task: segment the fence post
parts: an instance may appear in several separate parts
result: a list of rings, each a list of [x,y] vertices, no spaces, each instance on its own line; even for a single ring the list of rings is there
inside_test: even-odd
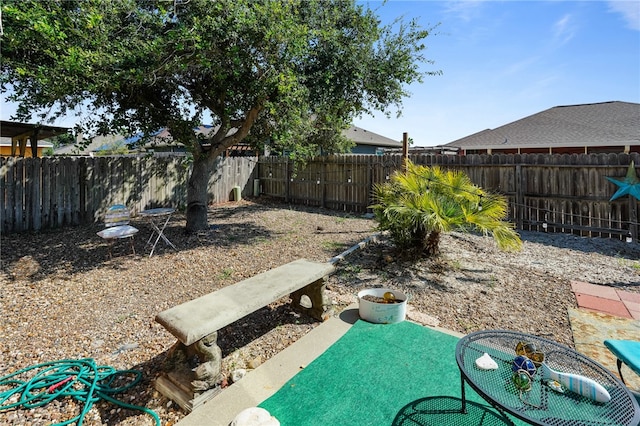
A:
[[[403,173],[405,173],[406,174],[408,166],[409,153],[408,134],[409,133],[405,132],[403,134],[403,148],[402,167]]]
[[[517,229],[523,229],[524,200],[524,188],[523,190],[524,180],[522,174],[522,164],[517,164],[515,168],[515,187],[516,192],[515,201],[515,209],[516,225]]]
[[[291,173],[289,165],[289,157],[285,157],[285,171],[284,175],[285,183],[284,181],[285,191],[285,202],[289,203],[290,199],[290,187],[291,177],[290,175]]]
[[[326,206],[326,161],[323,161],[321,164],[320,180],[321,186],[321,192],[320,190],[321,196],[321,208],[325,208]]]

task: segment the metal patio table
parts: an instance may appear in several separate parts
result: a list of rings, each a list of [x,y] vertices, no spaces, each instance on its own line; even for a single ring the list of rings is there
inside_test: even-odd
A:
[[[544,338],[507,330],[489,330],[472,333],[460,339],[456,347],[456,360],[461,373],[462,411],[466,410],[465,381],[482,397],[499,411],[508,413],[530,424],[537,425],[569,426],[612,425],[638,426],[640,422],[640,409],[634,396],[615,375],[601,365],[568,347]],[[518,342],[528,342],[536,345],[538,350],[544,354],[544,361],[550,368],[559,372],[570,373],[588,377],[600,384],[610,393],[611,400],[605,403],[600,403],[567,390],[563,393],[556,392],[542,382],[539,371],[532,377],[531,390],[520,392],[512,381],[512,362],[516,356],[515,349]],[[482,370],[476,367],[475,360],[480,357],[487,352],[498,364],[498,370]]]
[[[158,235],[153,243],[149,258],[153,255],[155,249],[161,237],[164,242],[175,250],[177,250],[174,244],[168,239],[164,233],[164,231],[172,215],[176,210],[172,208],[154,208],[152,209],[144,210],[139,213],[140,216],[147,218],[153,230],[145,246],[150,244],[154,236]]]

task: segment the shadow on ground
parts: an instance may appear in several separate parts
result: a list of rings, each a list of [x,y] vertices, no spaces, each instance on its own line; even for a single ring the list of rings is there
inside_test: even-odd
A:
[[[36,233],[18,233],[2,235],[0,246],[0,272],[8,279],[26,279],[35,282],[48,277],[87,272],[96,268],[112,268],[116,271],[126,267],[129,260],[140,263],[147,261],[151,248],[149,241],[154,242],[155,238],[148,223],[143,218],[133,218],[131,224],[140,230],[134,239],[135,256],[127,239],[116,241],[112,247],[112,258],[109,258],[109,244],[95,234],[105,228],[100,224],[95,224],[40,231]],[[335,216],[337,221],[341,218],[353,216],[343,212],[337,212],[311,207],[278,204],[267,201],[263,203],[253,202],[215,207],[210,208],[209,217],[210,229],[194,233],[186,233],[186,219],[184,213],[174,213],[165,230],[165,235],[176,247],[179,253],[187,253],[192,250],[210,247],[229,249],[257,244],[281,237],[287,233],[283,231],[275,231],[252,220],[252,216],[262,212],[286,210],[303,212],[314,215]],[[175,250],[160,240],[154,252],[154,257],[175,254]],[[330,230],[316,229],[317,234],[331,234]],[[345,248],[341,247],[334,248],[338,251]]]
[[[493,426],[510,425],[514,424],[507,417],[484,405],[471,401],[466,401],[466,413],[461,413],[462,400],[458,398],[446,396],[436,396],[419,399],[408,404],[399,411],[392,423],[392,426],[453,426],[457,425],[464,426]]]

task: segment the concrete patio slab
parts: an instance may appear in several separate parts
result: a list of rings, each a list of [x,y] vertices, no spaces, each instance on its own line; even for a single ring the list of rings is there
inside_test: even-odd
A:
[[[199,426],[205,424],[215,426],[227,426],[242,409],[256,406],[279,390],[285,383],[345,334],[353,323],[359,319],[357,303],[350,306],[337,317],[333,317],[321,324],[299,340],[248,374],[243,379],[227,388],[208,403],[194,411],[179,422],[176,426]],[[616,359],[602,342],[606,339],[627,339],[640,341],[640,321],[602,312],[604,308],[611,307],[613,302],[619,303],[628,312],[627,308],[637,306],[637,293],[621,292],[610,287],[572,281],[573,292],[582,291],[576,295],[579,307],[583,303],[591,304],[594,309],[568,309],[569,316],[576,350],[600,363],[617,375]],[[640,377],[623,365],[623,375],[630,389],[640,391]],[[462,334],[435,327],[431,327],[438,330],[462,338]]]

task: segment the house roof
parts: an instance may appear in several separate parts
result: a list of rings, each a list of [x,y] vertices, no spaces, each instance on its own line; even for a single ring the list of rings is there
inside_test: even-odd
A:
[[[343,132],[343,135],[357,144],[362,145],[369,145],[383,147],[402,148],[402,141],[397,141],[355,126],[352,126]]]
[[[134,144],[140,140],[141,135],[137,135],[127,138],[120,135],[110,135],[108,136],[97,136],[93,138],[91,143],[82,151],[73,145],[62,147],[56,150],[54,154],[61,155],[80,155],[102,150],[109,149],[122,145],[130,145]],[[391,139],[355,126],[352,126],[343,132],[343,135],[358,144],[385,147],[402,148],[402,142]],[[181,144],[173,141],[171,136],[167,129],[165,128],[152,135],[151,140],[144,145],[146,147],[155,146],[181,146]],[[211,125],[202,125],[194,129],[197,134],[207,135],[218,128]]]
[[[444,146],[457,147],[468,149],[499,149],[600,146],[640,145],[640,104],[616,101],[599,103],[562,106],[557,106],[499,127],[495,129],[487,129],[449,143]]]
[[[119,141],[124,140],[124,137],[120,135],[109,135],[105,136],[96,136],[92,138],[90,143],[82,150],[75,144],[65,145],[54,150],[54,155],[89,155],[89,153],[98,151],[102,149],[107,149],[104,147],[110,147],[114,145]]]
[[[167,128],[163,128],[152,135],[149,141],[144,144],[145,147],[158,146],[182,146],[182,143],[174,141],[172,136]],[[208,136],[219,128],[219,126],[207,125],[203,124],[193,129],[196,135],[201,135]],[[126,139],[125,142],[128,146],[139,142],[142,137],[142,134],[138,134]],[[230,135],[236,132],[236,129],[233,129],[227,133]]]

